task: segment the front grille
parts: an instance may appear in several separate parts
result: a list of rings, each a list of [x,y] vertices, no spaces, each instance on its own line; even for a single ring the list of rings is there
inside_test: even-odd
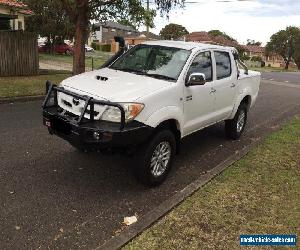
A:
[[[65,105],[72,108],[72,104],[69,102],[65,100],[62,100]]]

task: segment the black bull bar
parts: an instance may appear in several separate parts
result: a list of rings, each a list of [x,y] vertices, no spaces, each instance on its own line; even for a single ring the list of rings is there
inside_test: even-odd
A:
[[[76,122],[79,126],[82,123],[85,113],[87,113],[88,106],[89,108],[90,121],[94,121],[94,106],[95,104],[115,107],[119,109],[121,114],[120,123],[120,130],[124,129],[125,125],[125,111],[123,107],[123,106],[118,103],[111,102],[107,101],[103,101],[97,100],[92,97],[84,95],[81,95],[67,90],[62,87],[58,87],[50,82],[51,81],[47,81],[46,84],[46,88],[47,94],[42,106],[43,110],[48,109],[46,108],[58,107],[57,93],[60,92],[71,96],[81,100],[85,101],[85,104],[83,108],[79,117]],[[52,96],[53,94],[54,96],[54,103],[51,105],[48,104],[49,100]]]

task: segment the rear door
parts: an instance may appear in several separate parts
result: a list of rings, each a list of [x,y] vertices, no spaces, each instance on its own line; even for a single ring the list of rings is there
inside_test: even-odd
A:
[[[215,75],[215,81],[212,83],[215,94],[215,98],[216,98],[214,107],[215,121],[223,120],[229,117],[233,109],[237,88],[236,83],[237,85],[237,76],[236,69],[234,63],[234,59],[232,54],[226,51],[218,50],[214,50],[213,55],[214,53]]]

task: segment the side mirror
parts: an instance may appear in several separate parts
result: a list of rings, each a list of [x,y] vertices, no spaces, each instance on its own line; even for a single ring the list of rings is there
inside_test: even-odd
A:
[[[204,85],[206,83],[206,79],[204,74],[202,73],[192,73],[189,77],[185,85],[188,87],[191,86],[200,85]]]

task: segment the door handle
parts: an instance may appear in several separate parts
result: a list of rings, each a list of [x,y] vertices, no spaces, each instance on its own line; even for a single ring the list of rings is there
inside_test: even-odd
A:
[[[216,89],[212,88],[211,89],[210,93],[215,93],[216,91]]]
[[[232,88],[236,86],[236,84],[235,83],[231,83],[230,87]]]

